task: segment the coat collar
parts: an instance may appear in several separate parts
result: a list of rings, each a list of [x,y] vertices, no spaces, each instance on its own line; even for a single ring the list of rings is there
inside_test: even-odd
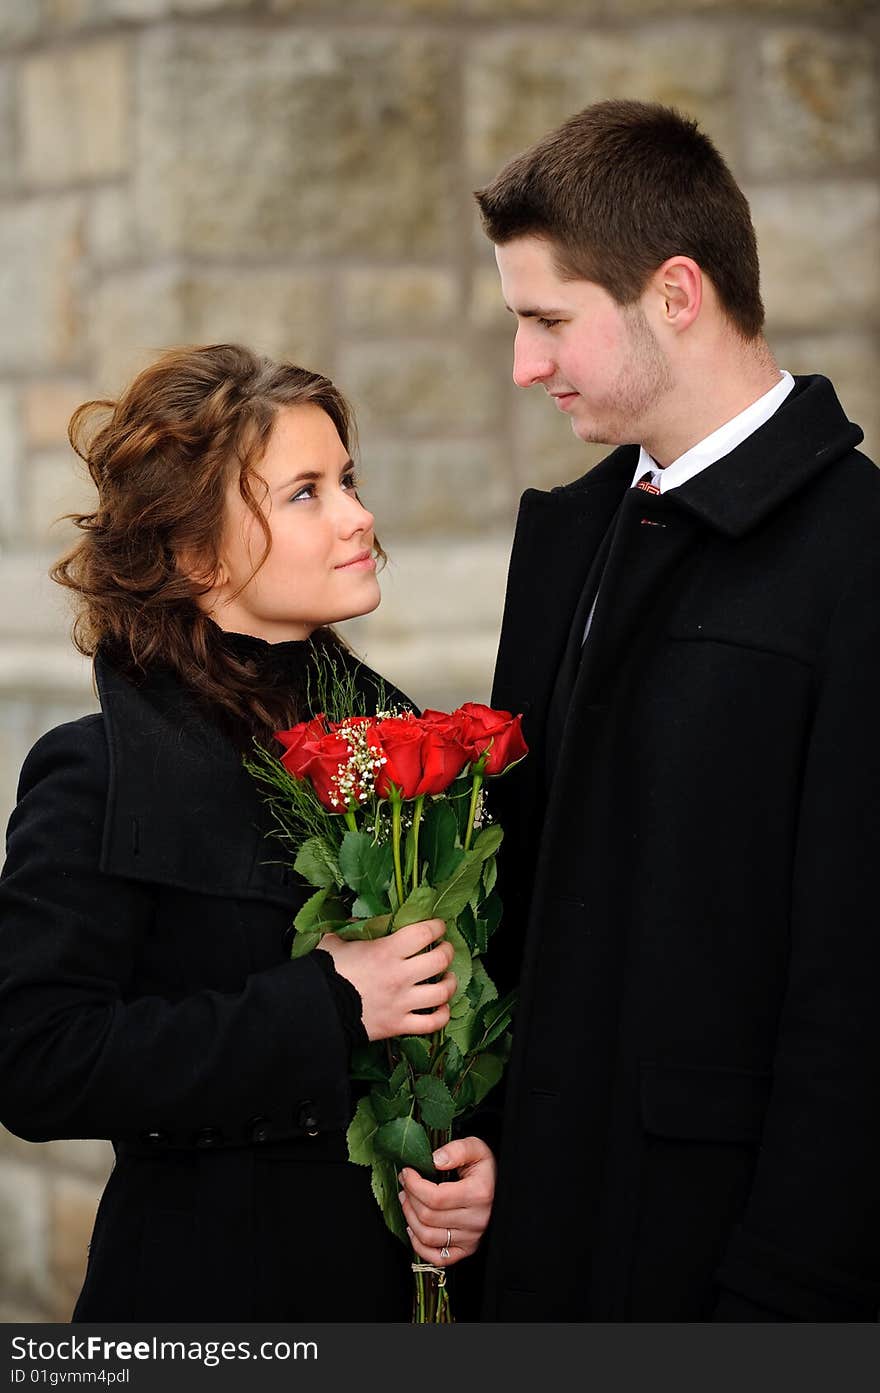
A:
[[[110,764],[109,785],[100,868],[108,873],[196,892],[270,899],[289,906],[291,895],[286,868],[279,864],[280,855],[265,838],[269,823],[255,785],[243,767],[240,755],[170,672],[152,672],[142,685],[136,686],[99,655],[94,664],[106,730]]]
[[[744,536],[825,469],[847,455],[863,441],[863,431],[848,420],[830,381],[821,375],[795,377],[795,388],[778,411],[745,441],[683,485],[662,496],[672,505],[685,509],[711,527],[731,537]],[[638,446],[624,446],[614,451],[585,476],[548,494],[531,489],[522,497],[525,511],[550,508],[558,513],[578,500],[589,500],[595,490],[615,484],[622,490],[631,484],[638,457]]]
[[[618,508],[629,497],[639,447],[621,446],[580,479],[550,492],[527,490],[522,499],[511,561],[493,693],[493,704],[526,712],[526,737],[534,748],[540,748],[545,713],[590,564]],[[652,565],[622,580],[635,610],[640,602],[637,582],[661,584],[665,575],[682,560],[680,542],[696,541],[701,531],[735,537],[744,535],[805,486],[821,471],[845,456],[862,440],[862,432],[847,420],[830,383],[824,377],[802,377],[777,413],[747,440],[689,482],[649,502],[671,522],[678,520],[680,537],[670,532],[660,539]],[[625,627],[622,614],[615,612],[604,625],[598,622],[591,646],[591,681],[601,684],[613,664]]]

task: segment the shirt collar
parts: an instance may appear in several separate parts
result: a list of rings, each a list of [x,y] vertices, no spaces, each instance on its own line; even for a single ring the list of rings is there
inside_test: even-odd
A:
[[[664,493],[681,485],[733,450],[768,420],[777,411],[794,387],[794,377],[783,369],[781,380],[744,410],[736,415],[664,468],[660,468],[644,447],[640,447],[639,458],[632,482],[633,486],[649,470],[652,475],[652,482]]]

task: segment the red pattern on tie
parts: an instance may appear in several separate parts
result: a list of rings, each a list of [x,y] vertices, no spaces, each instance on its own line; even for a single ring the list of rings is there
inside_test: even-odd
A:
[[[657,495],[661,492],[660,488],[651,481],[653,477],[651,471],[647,471],[636,483],[636,488],[650,494]]]

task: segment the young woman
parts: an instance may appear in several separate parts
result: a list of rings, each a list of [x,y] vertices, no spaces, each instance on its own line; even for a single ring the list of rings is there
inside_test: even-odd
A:
[[[112,1138],[117,1160],[101,1201],[75,1320],[408,1320],[411,1296],[410,1257],[386,1229],[370,1189],[370,1172],[347,1161],[345,1130],[353,1112],[348,1055],[358,1041],[432,1032],[445,1024],[454,983],[441,921],[414,924],[376,943],[332,940],[303,960],[289,960],[291,920],[308,892],[282,867],[255,784],[242,767],[242,751],[310,714],[317,667],[331,659],[352,669],[365,702],[376,710],[377,678],[357,663],[328,626],[379,604],[373,519],[357,497],[349,407],[328,379],[229,345],[169,351],[138,377],[116,402],[88,402],[73,415],[70,434],[98,489],[96,510],[75,520],[84,535],[52,573],[78,599],[74,641],[93,659],[102,712],[50,731],[24,763],[0,889],[0,1119],[26,1139]],[[485,1206],[460,1218],[475,1242],[489,1214]]]

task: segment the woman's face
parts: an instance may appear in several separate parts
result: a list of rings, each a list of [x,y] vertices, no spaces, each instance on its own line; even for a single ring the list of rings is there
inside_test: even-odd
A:
[[[269,442],[257,471],[268,487],[262,506],[271,532],[271,550],[259,570],[251,575],[266,545],[260,527],[239,493],[237,472],[227,487],[226,516],[217,580],[211,592],[202,597],[202,604],[221,627],[275,642],[306,638],[318,627],[373,611],[381,601],[373,550],[373,518],[357,497],[354,467],[330,417],[316,404],[279,407]],[[261,486],[257,478],[254,490],[259,499]]]

